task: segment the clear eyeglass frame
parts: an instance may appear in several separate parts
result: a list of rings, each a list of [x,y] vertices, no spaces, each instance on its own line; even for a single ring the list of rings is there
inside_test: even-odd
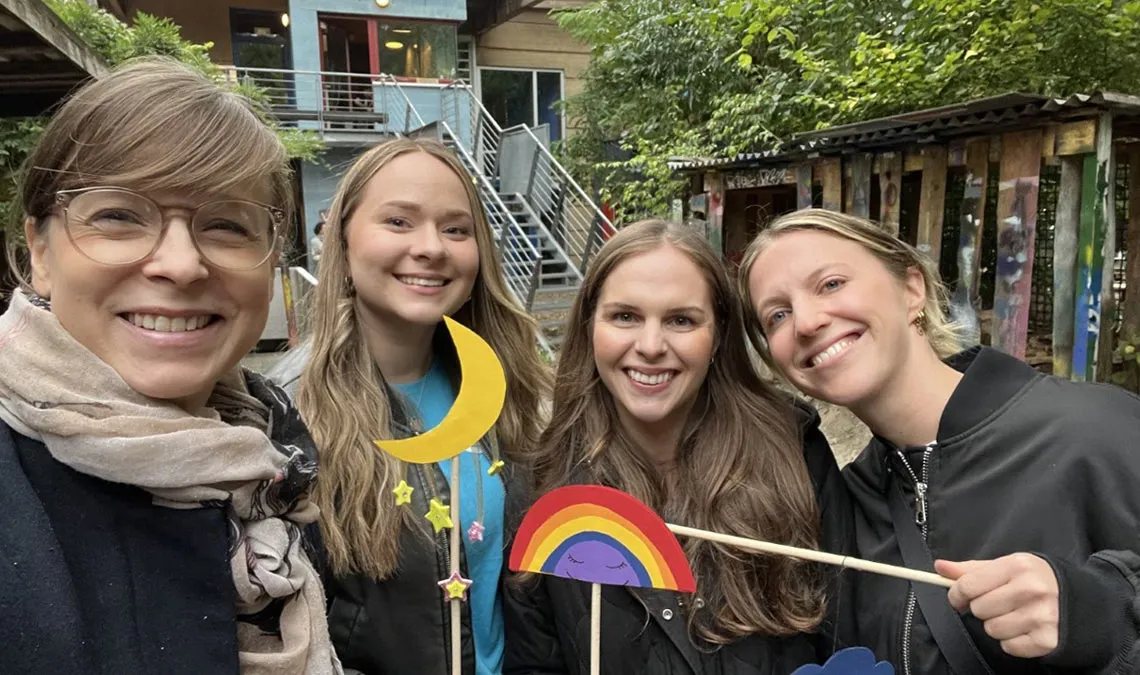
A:
[[[163,242],[169,228],[170,220],[162,216],[163,209],[153,200],[135,191],[114,186],[94,186],[56,191],[54,203],[63,213],[65,229],[69,240],[80,254],[98,264],[115,267],[131,265],[150,258]],[[189,230],[193,244],[200,256],[212,266],[233,271],[248,271],[258,268],[273,256],[281,242],[281,235],[286,215],[282,209],[256,201],[241,199],[227,199],[206,201],[190,210]],[[108,262],[92,256],[76,239],[73,232],[73,215],[69,208],[73,200],[84,195],[101,191],[125,193],[149,203],[161,219],[161,227],[152,247],[144,254],[125,261]],[[197,229],[194,225],[199,211],[207,207],[224,203],[238,203],[263,209],[268,213],[271,231],[266,253],[254,264],[238,266],[220,264],[204,250],[197,238]]]

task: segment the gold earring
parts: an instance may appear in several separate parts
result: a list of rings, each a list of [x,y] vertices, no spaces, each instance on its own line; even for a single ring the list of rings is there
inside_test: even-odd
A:
[[[919,335],[925,335],[926,323],[926,318],[925,309],[919,311],[912,323],[915,327]]]

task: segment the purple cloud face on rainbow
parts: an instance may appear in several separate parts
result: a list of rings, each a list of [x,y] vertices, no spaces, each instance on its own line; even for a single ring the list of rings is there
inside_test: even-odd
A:
[[[624,553],[607,542],[595,541],[579,541],[567,548],[554,565],[553,572],[555,576],[583,581],[612,585],[640,586],[635,569]]]

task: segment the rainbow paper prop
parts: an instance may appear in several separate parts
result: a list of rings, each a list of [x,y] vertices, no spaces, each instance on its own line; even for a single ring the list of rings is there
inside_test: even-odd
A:
[[[591,583],[695,592],[696,583],[684,552],[674,536],[657,514],[632,496],[615,489],[594,485],[564,487],[546,494],[533,505],[524,518],[511,549],[509,568],[515,571],[539,573]]]
[[[823,666],[811,664],[802,666],[794,671],[791,675],[894,675],[894,668],[889,662],[877,662],[872,651],[865,647],[851,647],[839,651],[833,654]]]

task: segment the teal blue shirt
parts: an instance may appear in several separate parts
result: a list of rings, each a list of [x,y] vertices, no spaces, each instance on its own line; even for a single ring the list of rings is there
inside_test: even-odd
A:
[[[476,675],[501,675],[504,646],[503,616],[498,591],[503,559],[503,519],[505,492],[500,476],[487,476],[491,458],[477,447],[454,458],[441,461],[438,465],[450,483],[452,461],[460,461],[460,498],[461,541],[466,557],[468,575],[473,582],[468,592],[475,648]],[[436,361],[422,380],[394,386],[418,415],[425,431],[434,427],[444,419],[454,402],[455,394],[444,368]],[[467,531],[479,515],[477,480],[482,482],[483,541],[470,542]]]

